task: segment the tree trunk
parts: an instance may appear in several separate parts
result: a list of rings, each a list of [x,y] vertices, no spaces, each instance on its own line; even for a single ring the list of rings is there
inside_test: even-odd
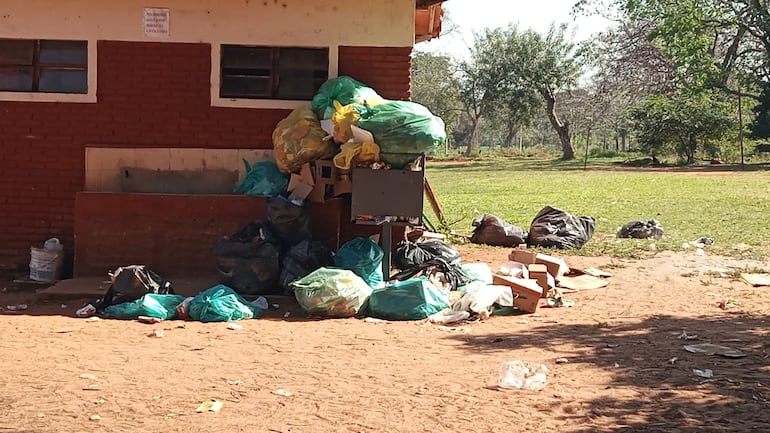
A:
[[[464,156],[469,157],[475,157],[479,156],[480,152],[480,148],[478,140],[478,127],[479,119],[474,117],[471,121],[467,147]]]
[[[541,93],[546,103],[546,111],[550,122],[553,128],[556,132],[560,140],[563,154],[562,155],[562,160],[571,160],[575,158],[575,154],[570,137],[569,122],[567,121],[562,122],[558,117],[555,111],[555,98],[552,91],[550,89],[546,89]]]
[[[688,157],[687,164],[691,165],[695,163],[695,156],[697,147],[697,143],[696,139],[695,134],[690,134],[688,138],[687,159]]]

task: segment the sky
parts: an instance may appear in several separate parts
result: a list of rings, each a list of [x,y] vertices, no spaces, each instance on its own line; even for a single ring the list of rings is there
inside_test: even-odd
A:
[[[443,3],[444,10],[458,27],[455,34],[444,35],[437,39],[417,44],[415,48],[420,51],[449,54],[454,57],[461,57],[467,52],[467,48],[473,41],[473,32],[489,28],[507,27],[511,23],[517,24],[520,29],[531,28],[541,33],[545,33],[552,22],[558,24],[567,22],[571,31],[575,31],[575,41],[586,40],[594,33],[604,30],[611,23],[602,17],[572,17],[570,13],[577,0],[448,0]]]

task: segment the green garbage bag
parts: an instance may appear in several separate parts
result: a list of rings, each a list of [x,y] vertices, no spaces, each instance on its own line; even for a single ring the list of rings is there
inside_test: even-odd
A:
[[[375,288],[381,285],[383,281],[382,262],[384,253],[377,243],[368,238],[361,237],[357,237],[341,246],[334,258],[334,263],[336,267],[350,270],[362,278],[371,288]]]
[[[188,315],[190,319],[205,322],[218,322],[233,321],[257,318],[261,315],[261,310],[250,304],[232,289],[224,285],[217,285],[206,290],[195,296],[190,302],[188,308]]]
[[[360,104],[375,105],[385,101],[375,90],[356,80],[348,76],[340,76],[328,80],[321,85],[311,104],[312,109],[320,120],[331,119],[335,112],[334,101],[338,101],[343,106],[353,103]]]
[[[436,287],[425,276],[391,283],[382,288],[374,290],[369,299],[369,314],[378,318],[390,320],[419,320],[450,307],[448,293]]]
[[[398,160],[390,161],[388,154],[432,154],[447,139],[444,121],[432,113],[425,107],[417,103],[406,101],[389,101],[365,109],[357,126],[372,133],[376,143],[380,148],[382,160],[391,164],[396,168],[403,168],[403,166],[396,166]]]
[[[166,320],[175,318],[177,315],[176,307],[185,300],[184,296],[169,294],[159,294],[147,293],[135,301],[112,305],[105,308],[104,312],[106,316],[128,319],[135,319],[141,316],[146,316]]]
[[[280,171],[276,163],[272,161],[257,162],[252,167],[245,159],[243,160],[246,171],[246,175],[241,183],[234,189],[234,193],[242,193],[249,196],[266,197],[273,197],[287,192],[289,177]]]
[[[363,279],[350,270],[321,267],[306,276],[291,283],[296,298],[300,306],[307,312],[311,314],[333,317],[351,317],[356,315],[363,307],[371,294],[372,290]]]

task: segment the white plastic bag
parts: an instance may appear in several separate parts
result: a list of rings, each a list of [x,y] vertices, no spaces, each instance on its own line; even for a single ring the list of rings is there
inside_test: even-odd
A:
[[[548,368],[544,364],[529,363],[518,359],[513,361],[503,362],[500,367],[499,380],[498,386],[503,389],[543,390],[546,384]]]

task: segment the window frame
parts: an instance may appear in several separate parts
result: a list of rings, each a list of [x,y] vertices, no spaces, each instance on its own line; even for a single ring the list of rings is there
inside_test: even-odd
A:
[[[312,98],[304,99],[255,98],[221,96],[220,92],[223,80],[222,53],[225,46],[248,47],[279,49],[293,48],[302,49],[325,49],[328,55],[327,68],[327,79],[337,76],[338,50],[337,45],[318,46],[293,45],[289,46],[275,45],[261,45],[226,42],[219,42],[211,44],[211,105],[221,107],[244,108],[261,108],[292,109],[308,105]]]
[[[33,69],[33,90],[27,91],[12,91],[0,90],[0,101],[52,102],[93,103],[97,102],[96,93],[96,85],[97,57],[96,42],[90,39],[70,38],[31,38],[9,37],[0,39],[16,41],[33,41],[34,47],[32,65],[15,65],[21,67],[29,67]],[[86,93],[59,92],[47,92],[39,90],[41,70],[71,70],[86,71]],[[84,42],[86,46],[86,65],[77,65],[54,63],[40,63],[40,55],[41,45],[45,42]]]

